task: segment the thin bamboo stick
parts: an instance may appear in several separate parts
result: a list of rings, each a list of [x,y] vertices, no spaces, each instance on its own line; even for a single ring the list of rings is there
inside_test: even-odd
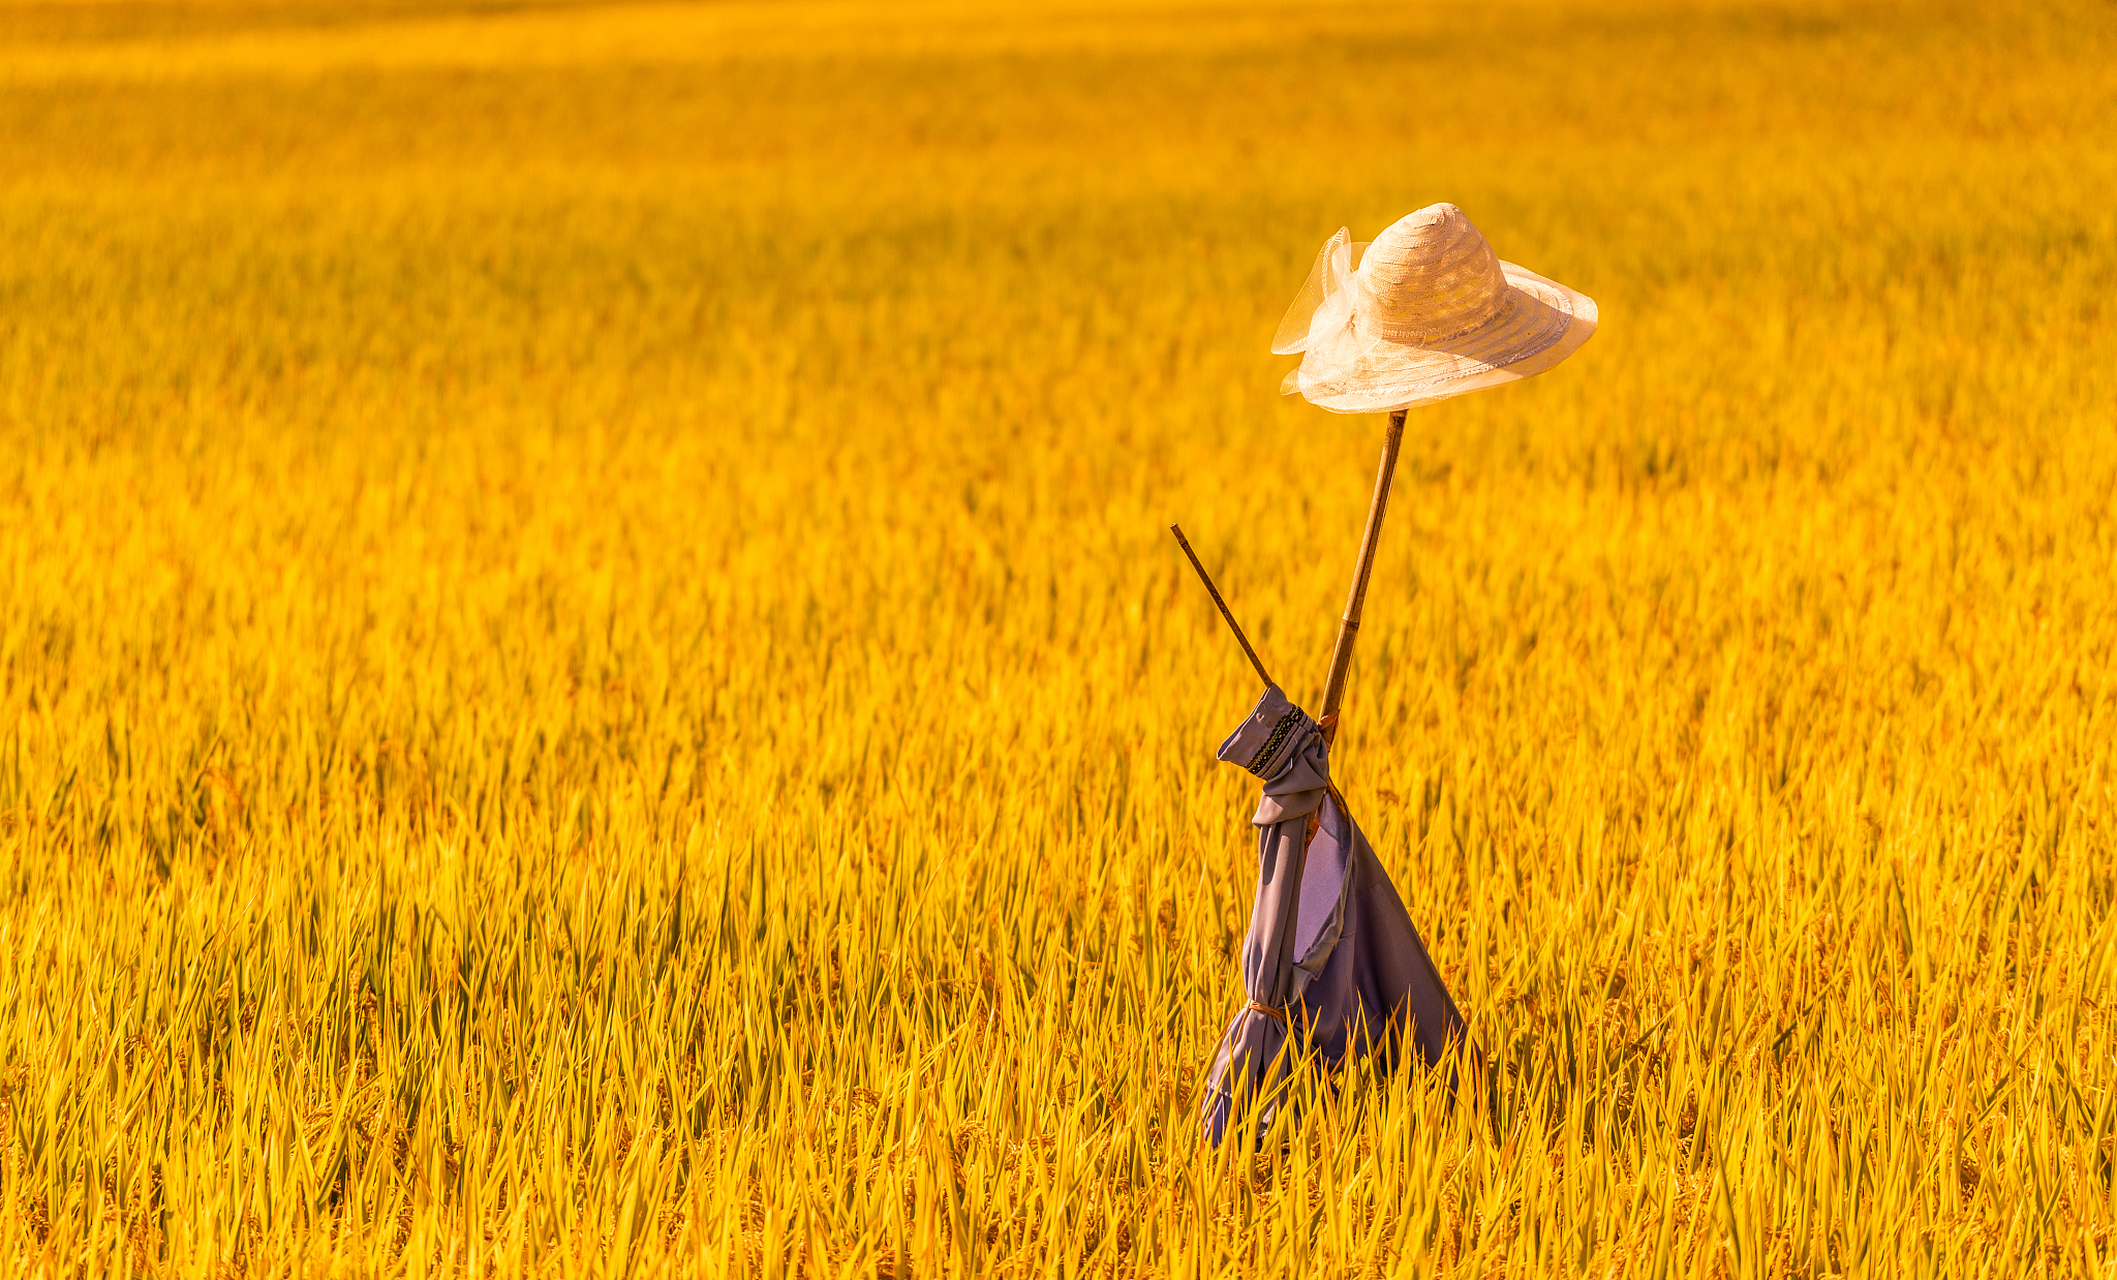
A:
[[[1261,661],[1198,557],[1178,525],[1173,524],[1169,527],[1201,580],[1259,676],[1268,687],[1274,684]]]
[[[1378,542],[1405,423],[1405,410],[1396,410],[1390,416],[1383,451],[1353,581],[1334,648],[1321,715],[1327,745],[1334,740],[1338,725],[1335,718],[1339,712]]]

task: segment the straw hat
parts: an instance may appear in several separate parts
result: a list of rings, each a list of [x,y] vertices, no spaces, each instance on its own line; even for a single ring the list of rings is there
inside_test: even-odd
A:
[[[1272,350],[1279,354],[1303,353],[1303,361],[1280,388],[1331,411],[1358,414],[1401,409],[1528,377],[1552,368],[1584,344],[1597,326],[1597,308],[1591,298],[1498,258],[1485,238],[1455,205],[1441,202],[1405,216],[1369,243],[1355,244],[1342,228],[1322,247],[1311,274],[1281,323]]]

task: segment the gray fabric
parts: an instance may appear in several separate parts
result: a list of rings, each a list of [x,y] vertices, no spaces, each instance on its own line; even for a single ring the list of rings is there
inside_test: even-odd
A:
[[[1279,1059],[1290,1033],[1296,1040],[1287,1058],[1311,1051],[1322,1064],[1337,1065],[1349,1055],[1373,1054],[1392,1067],[1406,1039],[1426,1065],[1433,1065],[1464,1032],[1463,1021],[1379,859],[1330,786],[1327,752],[1318,727],[1275,686],[1267,689],[1252,714],[1222,744],[1217,757],[1256,773],[1265,785],[1253,822],[1258,830],[1258,884],[1243,953],[1244,984],[1248,999],[1286,1013],[1289,1024],[1246,1007],[1228,1024],[1208,1078],[1201,1120],[1213,1144],[1219,1144],[1238,1099],[1269,1086],[1274,1091],[1260,1112],[1260,1126],[1269,1125],[1289,1064]],[[1313,842],[1306,840],[1309,816],[1321,812]]]

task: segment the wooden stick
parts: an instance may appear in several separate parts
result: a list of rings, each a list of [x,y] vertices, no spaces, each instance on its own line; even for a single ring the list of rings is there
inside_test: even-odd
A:
[[[1172,523],[1171,530],[1257,673],[1268,687],[1274,684],[1256,653],[1179,526]]]
[[[1390,414],[1384,447],[1352,585],[1335,644],[1319,722],[1324,725],[1326,746],[1334,740],[1338,725],[1335,718],[1339,712],[1375,555],[1405,423],[1404,409]]]

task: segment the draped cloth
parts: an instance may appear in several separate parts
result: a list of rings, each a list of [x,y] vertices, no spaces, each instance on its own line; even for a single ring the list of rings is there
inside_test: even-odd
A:
[[[1429,1067],[1466,1034],[1462,1019],[1388,875],[1330,783],[1327,749],[1316,723],[1274,686],[1267,688],[1253,712],[1220,747],[1218,757],[1260,777],[1264,791],[1252,821],[1258,832],[1258,885],[1241,958],[1249,1003],[1227,1026],[1209,1074],[1201,1119],[1207,1137],[1217,1147],[1233,1114],[1250,1098],[1257,1100],[1260,1134],[1281,1104],[1293,1058],[1312,1051],[1315,1061],[1335,1067],[1350,1055],[1373,1055],[1386,1067],[1395,1067],[1407,1046]]]

